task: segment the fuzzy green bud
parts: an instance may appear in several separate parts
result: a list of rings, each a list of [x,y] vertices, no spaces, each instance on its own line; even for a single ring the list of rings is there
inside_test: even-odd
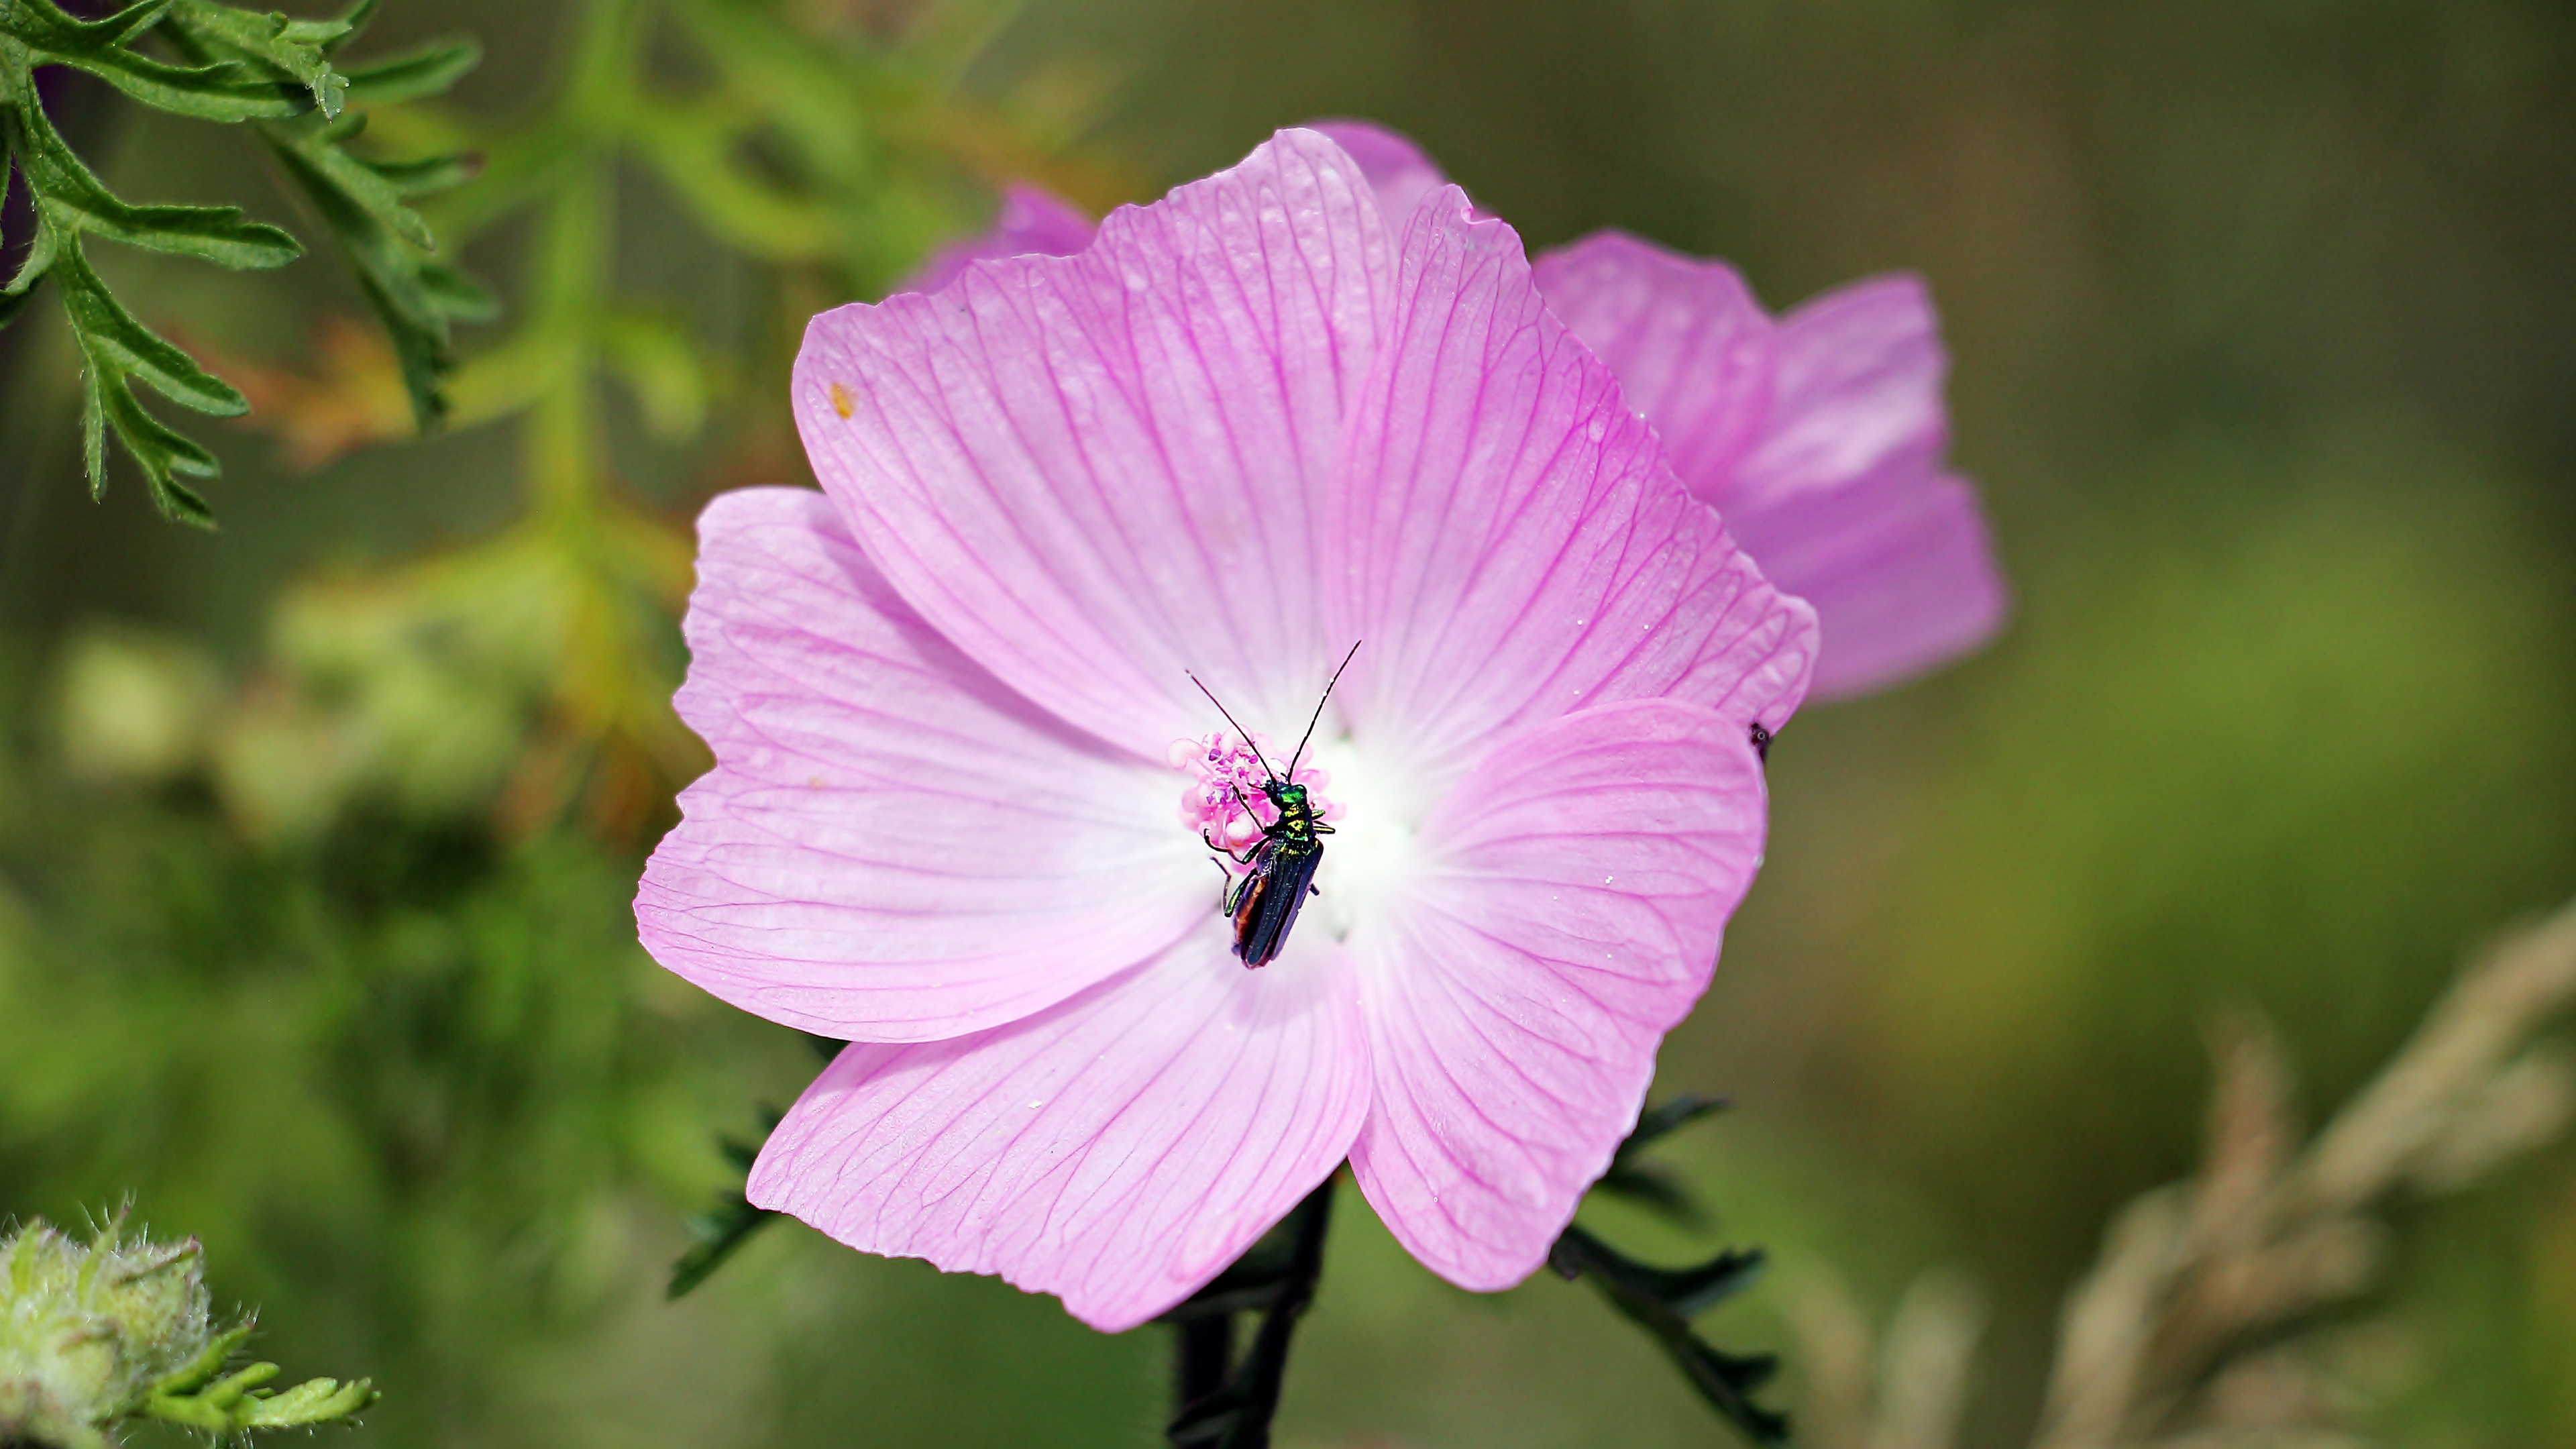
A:
[[[203,1280],[202,1248],[193,1238],[173,1245],[126,1239],[116,1224],[85,1244],[38,1221],[0,1242],[0,1444],[45,1449],[113,1449],[122,1426],[139,1417],[158,1418],[219,1434],[344,1420],[376,1397],[366,1381],[344,1384],[323,1378],[277,1394],[260,1387],[278,1372],[274,1365],[252,1363],[226,1376],[223,1369],[250,1334],[249,1323],[218,1327]]]

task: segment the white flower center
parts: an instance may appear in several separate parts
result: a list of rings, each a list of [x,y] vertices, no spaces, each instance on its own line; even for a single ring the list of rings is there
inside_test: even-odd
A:
[[[1312,751],[1329,770],[1340,815],[1315,878],[1322,894],[1307,906],[1307,922],[1345,938],[1408,888],[1419,866],[1418,831],[1431,802],[1420,775],[1382,749],[1373,751],[1343,734],[1316,743]]]
[[[1289,782],[1304,787],[1313,817],[1333,827],[1319,836],[1324,850],[1314,881],[1320,893],[1302,909],[1299,928],[1345,938],[1407,884],[1416,865],[1415,839],[1426,804],[1419,779],[1339,733],[1312,740]],[[1180,799],[1180,824],[1213,849],[1230,875],[1247,874],[1281,813],[1267,791],[1273,767],[1287,767],[1267,736],[1240,737],[1227,730],[1175,742],[1166,754],[1170,765],[1189,777]]]

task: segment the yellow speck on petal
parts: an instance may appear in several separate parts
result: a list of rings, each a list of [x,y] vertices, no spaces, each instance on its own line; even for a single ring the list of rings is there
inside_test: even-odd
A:
[[[833,382],[829,388],[830,399],[836,412],[840,418],[847,420],[852,417],[854,406],[854,399],[848,388],[840,382]]]

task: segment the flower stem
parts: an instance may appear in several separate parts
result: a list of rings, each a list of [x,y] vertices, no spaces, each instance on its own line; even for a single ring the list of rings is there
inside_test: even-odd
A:
[[[1315,1188],[1268,1238],[1191,1300],[1167,1316],[1181,1333],[1176,1363],[1181,1410],[1166,1433],[1173,1449],[1268,1449],[1296,1321],[1312,1303],[1321,1272],[1336,1173]],[[1261,1324],[1240,1365],[1229,1365],[1234,1311],[1260,1309]],[[1194,1392],[1203,1382],[1215,1385],[1207,1392]]]
[[[1217,1314],[1176,1324],[1175,1397],[1174,1414],[1185,1414],[1192,1405],[1224,1388],[1234,1354],[1233,1320],[1231,1314]]]

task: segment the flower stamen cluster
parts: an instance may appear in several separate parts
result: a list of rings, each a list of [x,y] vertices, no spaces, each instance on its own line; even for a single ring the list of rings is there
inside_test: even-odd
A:
[[[1220,729],[1202,738],[1174,740],[1165,757],[1171,766],[1192,776],[1182,795],[1179,814],[1183,827],[1223,851],[1240,853],[1260,841],[1279,814],[1266,795],[1265,786],[1274,777],[1266,761],[1273,752],[1273,741],[1261,734],[1242,736]],[[1329,772],[1311,764],[1295,763],[1289,781],[1306,787],[1315,818],[1328,822],[1341,818],[1341,807],[1322,794],[1331,781]],[[1241,861],[1227,862],[1239,870]]]

